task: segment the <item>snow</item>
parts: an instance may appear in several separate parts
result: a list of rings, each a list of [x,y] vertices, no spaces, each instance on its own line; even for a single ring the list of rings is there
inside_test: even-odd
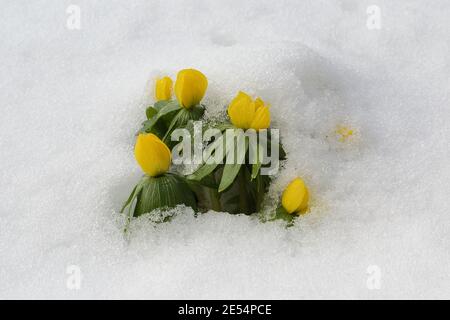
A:
[[[449,2],[445,1],[260,1],[81,1],[2,1],[0,17],[0,103],[0,298],[266,298],[270,299],[333,298],[450,298],[449,257],[450,131],[450,69]],[[142,217],[133,223],[130,238],[123,237],[119,208],[142,173],[133,158],[134,134],[143,118],[145,106],[152,101],[152,83],[158,75],[175,76],[178,69],[194,66],[208,76],[208,116],[218,115],[239,89],[261,97],[271,105],[273,126],[279,128],[289,158],[270,191],[275,198],[294,175],[301,175],[311,189],[311,211],[286,230],[282,223],[262,223],[252,217],[211,212],[197,216],[188,208],[177,208],[173,222],[155,225]],[[80,6],[81,30],[68,30],[66,8],[72,4]],[[381,28],[372,30],[366,26],[369,5],[380,7]],[[79,288],[67,286],[69,266],[76,266],[82,274]],[[342,125],[354,129],[354,135],[341,142],[335,131]]]

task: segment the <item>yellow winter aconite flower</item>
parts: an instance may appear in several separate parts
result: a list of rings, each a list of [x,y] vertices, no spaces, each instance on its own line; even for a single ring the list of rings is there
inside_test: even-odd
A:
[[[295,179],[291,181],[284,191],[282,195],[282,205],[285,210],[290,214],[295,213],[299,213],[303,212],[307,209],[309,197],[308,190],[303,180],[299,178],[295,178]]]
[[[228,114],[233,125],[239,128],[243,129],[247,129],[251,128],[256,130],[269,128],[270,122],[270,114],[269,107],[259,98],[253,101],[251,97],[244,92],[240,91],[237,96],[233,99],[228,108]]]
[[[175,85],[175,92],[177,99],[181,106],[188,109],[193,107],[198,104],[202,99],[206,91],[208,84],[207,78],[200,71],[193,69],[184,69],[178,73]]]
[[[135,157],[138,163],[146,174],[153,177],[160,175],[168,171],[171,161],[171,154],[170,150],[156,135],[152,134],[144,134],[140,133],[138,137],[136,142],[135,149]]]
[[[168,100],[172,99],[171,98],[172,92],[172,87],[173,83],[170,77],[167,76],[156,80],[155,91],[155,96],[157,101]]]

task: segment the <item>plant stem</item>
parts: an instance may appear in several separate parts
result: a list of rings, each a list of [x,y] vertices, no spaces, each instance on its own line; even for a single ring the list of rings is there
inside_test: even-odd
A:
[[[247,192],[245,186],[246,181],[245,180],[245,174],[244,170],[245,170],[244,166],[241,166],[241,168],[237,178],[238,179],[239,191],[239,202],[240,210],[244,213],[248,213],[249,207],[248,209],[247,196]]]
[[[260,174],[259,173],[256,177],[256,181],[255,182],[257,186],[256,187],[256,204],[255,202],[256,207],[256,211],[259,212],[261,208],[264,192],[263,194],[264,189],[262,185],[262,182]]]
[[[215,188],[208,188],[209,190],[209,196],[211,204],[212,209],[216,211],[221,212],[222,210],[222,208],[220,200],[220,195],[217,189]],[[212,174],[212,178],[214,182],[215,185],[216,183],[216,179],[214,173]]]
[[[211,203],[212,210],[220,212],[221,211],[222,211],[219,195],[218,191],[217,190],[212,188],[208,188],[209,192],[209,196]]]

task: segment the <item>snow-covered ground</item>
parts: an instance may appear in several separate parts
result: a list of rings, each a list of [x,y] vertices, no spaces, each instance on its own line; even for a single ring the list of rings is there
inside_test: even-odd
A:
[[[450,298],[450,95],[450,1],[422,1],[355,0],[325,1],[87,1],[14,1],[0,0],[0,298],[371,298]],[[191,66],[202,71],[210,79],[206,99],[209,114],[217,113],[241,89],[270,102],[274,127],[279,127],[289,159],[270,192],[278,193],[295,174],[304,177],[311,190],[312,210],[288,230],[280,223],[261,223],[255,218],[211,212],[194,218],[191,210],[185,209],[170,223],[154,226],[142,219],[134,223],[130,240],[123,239],[118,210],[142,172],[133,159],[134,134],[143,119],[145,106],[152,101],[153,78]],[[72,5],[80,7],[81,29],[69,30]],[[357,132],[343,143],[335,133],[337,126],[349,126]],[[372,29],[377,7],[380,14],[380,29]],[[79,289],[71,281],[80,271],[82,277]]]

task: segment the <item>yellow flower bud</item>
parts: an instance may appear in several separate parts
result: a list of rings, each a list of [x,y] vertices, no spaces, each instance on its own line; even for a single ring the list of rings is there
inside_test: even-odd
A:
[[[285,210],[290,214],[295,213],[299,213],[304,212],[307,208],[308,204],[309,196],[308,190],[303,180],[299,178],[295,178],[295,179],[291,181],[284,191],[282,195],[282,205]]]
[[[157,101],[167,100],[171,100],[172,88],[173,83],[170,77],[167,76],[156,80],[155,91],[155,96]]]
[[[160,175],[168,171],[171,161],[171,154],[170,150],[156,135],[152,134],[144,134],[140,133],[138,137],[136,142],[135,149],[135,157],[138,163],[146,174],[153,177]]]
[[[228,108],[228,114],[233,125],[239,128],[243,129],[247,129],[251,128],[256,130],[269,128],[270,124],[270,114],[269,107],[258,97],[254,102],[250,96],[243,92],[239,92],[237,96],[233,99]]]
[[[240,91],[237,96],[233,99],[228,108],[228,114],[233,125],[239,128],[245,128],[245,129],[249,128],[254,115],[254,106],[252,103],[252,98],[245,93]]]
[[[207,78],[200,71],[193,69],[185,69],[178,72],[177,79],[175,85],[175,92],[177,99],[181,106],[188,109],[193,107],[198,104],[202,99],[206,91],[208,84]]]

